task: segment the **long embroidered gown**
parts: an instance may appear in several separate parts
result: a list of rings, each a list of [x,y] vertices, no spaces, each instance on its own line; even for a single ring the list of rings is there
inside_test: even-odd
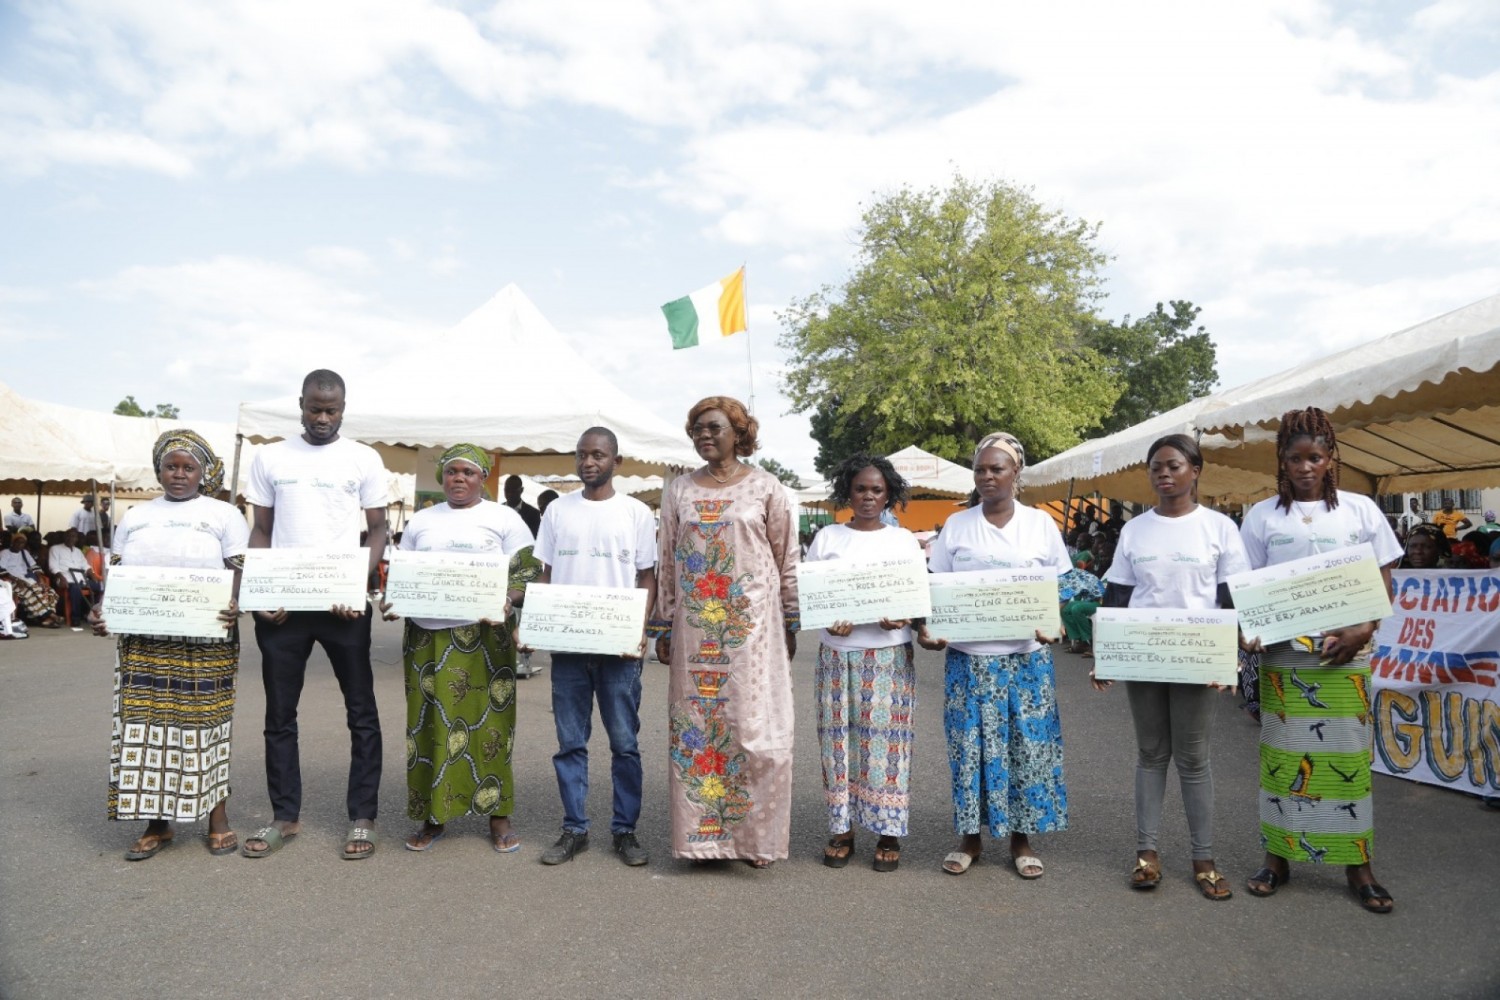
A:
[[[672,627],[669,693],[669,785],[673,854],[680,858],[777,860],[787,857],[790,828],[793,731],[792,687],[784,628],[796,620],[796,567],[799,552],[794,511],[781,484],[768,473],[754,468],[739,482],[718,490],[697,485],[689,475],[676,478],[666,489],[661,508],[658,612]]]

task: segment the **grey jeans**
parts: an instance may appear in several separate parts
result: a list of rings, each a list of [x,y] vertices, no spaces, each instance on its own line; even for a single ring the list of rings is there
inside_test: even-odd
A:
[[[1209,746],[1209,730],[1217,692],[1205,686],[1169,683],[1126,682],[1126,690],[1134,723],[1138,752],[1135,774],[1135,796],[1138,851],[1156,851],[1166,785],[1167,762],[1175,760],[1189,829],[1193,860],[1211,860],[1214,798]]]

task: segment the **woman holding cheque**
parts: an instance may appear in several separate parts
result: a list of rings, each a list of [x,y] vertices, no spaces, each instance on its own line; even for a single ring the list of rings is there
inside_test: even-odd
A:
[[[1369,644],[1379,622],[1369,621],[1272,644],[1265,649],[1261,671],[1260,811],[1264,866],[1247,881],[1252,895],[1269,896],[1290,879],[1289,860],[1345,865],[1348,883],[1367,911],[1389,914],[1394,900],[1374,879],[1370,752],[1372,732]],[[1278,495],[1255,504],[1246,515],[1241,533],[1253,568],[1258,568],[1365,543],[1372,545],[1388,593],[1391,585],[1390,568],[1402,557],[1402,549],[1383,513],[1370,498],[1337,490],[1338,450],[1333,428],[1322,410],[1310,408],[1283,413],[1277,437]],[[1246,647],[1258,652],[1262,645],[1254,638]]]
[[[1147,453],[1147,467],[1158,502],[1154,508],[1124,524],[1106,581],[1103,607],[1200,610],[1230,606],[1226,578],[1249,569],[1244,547],[1230,518],[1197,504],[1196,489],[1204,460],[1193,438],[1177,433],[1154,441]],[[1194,877],[1202,894],[1211,901],[1228,900],[1232,894],[1224,877],[1216,870],[1212,850],[1213,784],[1208,745],[1215,685],[1137,681],[1125,681],[1136,738],[1135,795],[1137,858],[1130,885],[1136,889],[1152,889],[1161,882],[1161,869],[1157,846],[1169,761],[1175,759],[1191,840]],[[1096,679],[1092,670],[1089,677],[1098,691],[1114,682]]]
[[[211,638],[122,633],[118,638],[108,811],[111,820],[148,820],[146,829],[125,854],[126,861],[151,858],[174,839],[171,821],[209,819],[208,848],[216,856],[235,852],[239,841],[227,822],[230,740],[239,649],[237,593],[250,531],[244,517],[234,506],[214,498],[223,483],[224,467],[203,438],[188,429],[163,432],[153,447],[153,465],[165,495],[127,511],[115,534],[112,562],[119,565],[234,570],[230,602],[218,615],[225,634]],[[97,604],[89,616],[95,635],[108,636],[107,624]]]
[[[1028,834],[1067,829],[1067,800],[1062,768],[1063,751],[1050,637],[1038,633],[1034,639],[949,642],[932,638],[924,624],[916,635],[924,649],[946,649],[944,722],[953,781],[955,830],[961,838],[957,849],[945,857],[942,868],[950,874],[963,875],[981,853],[980,826],[986,826],[993,838],[1008,834],[1012,862],[1022,879],[1041,878],[1044,866],[1032,852]],[[998,432],[982,439],[975,451],[972,470],[980,504],[950,517],[932,544],[928,566],[933,573],[997,568],[1045,567],[1059,575],[1072,566],[1060,533],[1051,516],[1015,501],[1026,453],[1017,438]]]
[[[902,836],[907,835],[915,678],[910,621],[881,618],[877,623],[837,622],[823,630],[816,672],[819,741],[831,837],[823,854],[823,864],[837,869],[846,866],[854,853],[854,822],[878,835],[873,868],[884,873],[898,868]],[[850,523],[824,526],[814,538],[804,562],[840,559],[859,561],[921,556],[920,545],[908,529],[883,524],[881,514],[907,502],[908,485],[887,459],[859,453],[847,458],[834,472],[831,497],[836,505],[853,509]]]
[[[488,816],[493,849],[508,854],[521,847],[509,819],[515,799],[511,764],[516,714],[516,648],[512,634],[513,603],[520,601],[526,584],[539,575],[541,566],[531,555],[534,538],[518,514],[507,506],[483,498],[482,490],[491,468],[490,454],[474,445],[459,444],[442,453],[437,466],[446,501],[415,512],[402,534],[400,550],[503,555],[509,558],[509,587],[502,620],[408,618],[404,630],[403,655],[407,701],[406,759],[408,783],[407,816],[424,824],[405,841],[409,851],[426,851],[444,836],[448,821],[469,813]],[[395,620],[390,602],[381,603],[386,620]]]

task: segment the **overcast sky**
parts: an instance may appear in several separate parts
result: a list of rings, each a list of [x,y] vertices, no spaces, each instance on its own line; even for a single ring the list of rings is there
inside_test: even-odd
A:
[[[1200,2],[911,3],[828,0],[435,3],[418,0],[0,0],[0,380],[27,396],[105,410],[125,395],[179,405],[185,417],[232,422],[239,401],[291,395],[309,367],[340,369],[358,406],[358,375],[415,350],[514,281],[590,361],[674,425],[701,395],[748,393],[744,337],[672,353],[659,306],[747,264],[757,411],[766,425],[763,452],[809,474],[816,447],[779,392],[778,314],[790,300],[847,277],[862,206],[901,185],[941,185],[955,172],[1027,186],[1049,207],[1102,224],[1101,246],[1111,254],[1105,316],[1140,315],[1165,298],[1193,299],[1218,344],[1222,384],[1233,385],[1401,328],[1500,291],[1500,4],[1487,0],[1424,3]],[[456,361],[451,384],[412,386],[413,396],[486,391],[486,374]]]

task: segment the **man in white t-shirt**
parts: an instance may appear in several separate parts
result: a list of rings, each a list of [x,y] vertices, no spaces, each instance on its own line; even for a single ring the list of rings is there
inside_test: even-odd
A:
[[[243,852],[248,857],[266,857],[300,831],[301,783],[296,712],[313,643],[322,645],[343,691],[351,740],[351,760],[346,804],[351,825],[343,849],[344,859],[366,859],[374,849],[378,793],[382,764],[382,742],[370,659],[371,615],[361,606],[334,605],[328,611],[254,612],[256,639],[262,655],[266,706],[265,736],[267,779],[275,822],[245,841]],[[358,548],[361,531],[368,531],[368,569],[373,572],[382,558],[387,536],[386,511],[388,478],[379,455],[369,446],[339,437],[345,404],[345,383],[335,372],[319,369],[305,377],[299,402],[304,434],[260,448],[252,463],[246,495],[254,513],[249,548]]]
[[[16,497],[11,500],[12,512],[5,515],[3,523],[4,528],[11,531],[34,531],[36,526],[32,517],[24,512],[22,498]]]
[[[634,834],[641,808],[643,776],[638,743],[643,637],[639,648],[610,655],[552,652],[552,703],[559,748],[553,759],[564,810],[563,832],[557,842],[542,855],[541,862],[550,865],[565,863],[587,847],[588,743],[595,700],[609,738],[613,787],[612,848],[628,866],[645,865],[649,858]],[[582,434],[575,449],[575,469],[584,487],[549,504],[542,519],[533,554],[545,565],[539,583],[579,586],[645,589],[648,614],[655,601],[656,529],[652,511],[634,498],[615,492],[611,480],[620,463],[617,438],[608,428],[591,427]]]
[[[89,532],[97,530],[97,518],[94,512],[94,498],[89,494],[80,500],[81,508],[73,513],[70,519],[69,527],[77,531],[80,538],[86,537]]]

